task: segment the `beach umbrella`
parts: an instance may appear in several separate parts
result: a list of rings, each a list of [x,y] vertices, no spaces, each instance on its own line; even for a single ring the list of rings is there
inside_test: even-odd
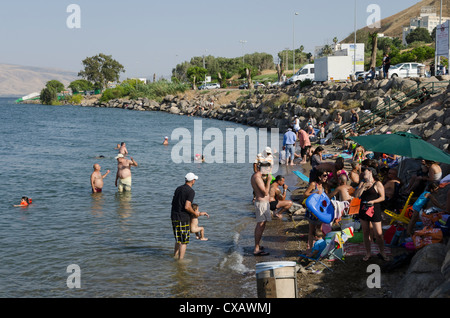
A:
[[[406,132],[396,132],[398,133],[375,135],[359,136],[350,138],[362,146],[366,149],[371,151],[402,156],[415,159],[421,159],[450,164],[450,155],[442,150],[425,141],[419,136]]]

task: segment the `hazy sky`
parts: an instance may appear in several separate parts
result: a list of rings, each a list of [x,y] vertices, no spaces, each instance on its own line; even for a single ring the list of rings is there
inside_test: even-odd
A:
[[[78,72],[83,68],[81,62],[84,58],[101,53],[111,55],[125,67],[127,77],[136,77],[169,76],[174,66],[195,56],[209,55],[231,58],[241,56],[245,53],[264,52],[274,55],[286,48],[292,49],[294,33],[296,48],[303,44],[306,52],[314,52],[314,47],[331,43],[334,36],[341,40],[353,32],[355,0],[278,0],[274,1],[260,0],[111,0],[20,0],[10,1],[2,0],[0,6],[0,63],[55,68]],[[371,3],[379,6],[381,18],[387,17],[415,4],[418,0],[357,0],[357,28],[364,27],[371,13],[366,10]],[[73,19],[75,11],[66,12],[70,4],[77,4],[80,9],[79,20]],[[68,22],[80,22],[79,28],[68,28]],[[244,45],[239,40],[246,40]]]

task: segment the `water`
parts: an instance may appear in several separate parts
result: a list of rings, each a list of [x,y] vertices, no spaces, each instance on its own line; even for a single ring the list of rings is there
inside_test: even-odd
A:
[[[176,127],[185,127],[192,131],[194,121],[200,118],[171,115],[160,112],[142,112],[103,108],[87,108],[72,106],[16,105],[13,99],[0,99],[0,126],[3,166],[0,187],[2,217],[0,221],[0,297],[256,297],[255,268],[248,268],[243,260],[252,251],[254,223],[250,179],[252,171],[251,164],[184,163],[174,164],[171,158],[172,145],[166,147],[161,145],[165,135],[169,136]],[[172,257],[174,242],[170,218],[171,201],[175,188],[184,182],[184,175],[191,170],[200,177],[194,187],[200,210],[210,213],[210,218],[201,217],[199,221],[210,241],[200,242],[191,237],[185,261],[175,261]],[[119,195],[114,185],[116,168],[115,145],[125,140],[129,153],[140,165],[132,168],[132,193]],[[89,181],[93,163],[99,163],[104,174],[108,168],[111,172],[105,179],[103,193],[92,194]],[[67,267],[75,263],[81,270],[81,288],[69,289],[67,285]],[[223,131],[227,128],[248,128],[237,124],[202,118],[203,129],[215,127]],[[11,207],[25,195],[33,198],[33,204],[26,208]]]

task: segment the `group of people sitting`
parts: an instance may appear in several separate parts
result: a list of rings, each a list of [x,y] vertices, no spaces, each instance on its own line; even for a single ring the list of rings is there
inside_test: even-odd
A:
[[[359,212],[354,217],[358,219],[362,227],[366,254],[362,260],[367,261],[371,256],[371,243],[375,240],[381,252],[377,256],[384,260],[390,260],[384,251],[382,223],[384,219],[383,211],[401,211],[409,194],[414,191],[413,212],[407,230],[408,235],[413,235],[421,210],[431,206],[435,206],[444,211],[450,212],[450,207],[437,201],[434,195],[439,188],[439,182],[442,177],[442,170],[437,162],[422,160],[422,168],[405,185],[399,177],[397,169],[398,157],[386,154],[371,154],[371,159],[367,158],[368,152],[358,145],[354,149],[350,172],[344,169],[344,158],[339,157],[333,162],[324,162],[322,158],[324,150],[321,146],[316,147],[310,159],[312,168],[309,175],[310,181],[304,193],[304,200],[314,193],[326,193],[331,200],[345,203],[344,207],[348,208],[353,198],[359,198],[361,202]],[[309,229],[307,247],[307,252],[311,251],[314,246],[314,241],[318,231],[323,230],[322,223],[316,216],[307,209],[306,216],[309,222]]]

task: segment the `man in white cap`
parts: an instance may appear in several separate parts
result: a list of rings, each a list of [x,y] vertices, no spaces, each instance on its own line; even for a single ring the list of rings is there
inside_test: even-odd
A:
[[[169,139],[168,136],[166,136],[163,142],[163,145],[168,145],[169,144],[168,139]]]
[[[266,147],[263,152],[258,154],[253,165],[253,171],[256,172],[258,164],[266,162],[269,163],[271,168],[273,167],[273,160],[272,151],[270,147]]]
[[[130,159],[126,159],[123,154],[119,153],[115,158],[117,160],[118,164],[115,181],[115,185],[118,189],[119,192],[127,191],[131,191],[131,166],[138,166],[137,162],[130,156]]]
[[[174,258],[183,259],[186,251],[187,245],[189,243],[190,233],[190,219],[191,213],[197,217],[200,216],[200,212],[193,209],[192,204],[195,196],[195,192],[192,188],[198,178],[194,173],[191,172],[185,175],[185,183],[177,188],[174,193],[172,201],[171,216],[173,231],[175,237]]]

